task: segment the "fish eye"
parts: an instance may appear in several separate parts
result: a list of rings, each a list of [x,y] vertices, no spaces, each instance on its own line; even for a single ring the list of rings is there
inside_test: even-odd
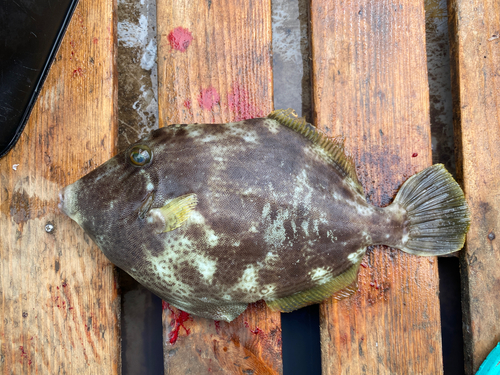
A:
[[[146,165],[150,163],[153,155],[151,150],[148,146],[144,145],[137,145],[133,147],[132,147],[129,152],[129,161],[135,166],[142,166]]]

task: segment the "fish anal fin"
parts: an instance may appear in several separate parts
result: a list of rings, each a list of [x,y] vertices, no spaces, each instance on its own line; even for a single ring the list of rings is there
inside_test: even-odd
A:
[[[356,293],[358,291],[358,287],[357,278],[355,281],[345,288],[335,293],[331,296],[332,299],[338,301],[349,297]]]
[[[363,195],[363,189],[357,177],[355,164],[353,158],[345,152],[344,143],[344,137],[331,138],[319,130],[313,125],[306,122],[305,118],[298,116],[293,109],[289,109],[284,110],[280,109],[272,112],[266,117],[275,120],[281,124],[288,127],[301,134],[324,151],[330,162],[339,172],[343,177],[347,177],[351,179],[359,192]]]
[[[293,294],[293,295],[266,302],[266,303],[271,310],[286,312],[290,312],[303,307],[320,302],[330,297],[339,300],[348,297],[357,291],[357,278],[359,267],[361,260],[353,265],[341,274],[322,284],[314,287],[308,290]]]
[[[157,233],[173,231],[181,226],[189,217],[197,204],[197,194],[188,194],[176,198],[170,201],[164,206],[159,208],[151,209],[148,213],[146,220],[152,224],[155,225]]]

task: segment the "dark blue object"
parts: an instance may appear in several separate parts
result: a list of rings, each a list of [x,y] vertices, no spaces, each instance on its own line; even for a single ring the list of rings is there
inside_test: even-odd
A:
[[[78,1],[79,0],[1,0],[0,5],[0,157],[4,156],[16,143],[22,132],[51,65]]]

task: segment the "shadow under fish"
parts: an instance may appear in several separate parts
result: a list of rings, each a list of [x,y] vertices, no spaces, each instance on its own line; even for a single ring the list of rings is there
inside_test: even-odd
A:
[[[287,312],[321,301],[328,297],[342,298],[354,293],[360,264],[368,246],[384,244],[414,255],[434,256],[461,250],[470,223],[469,210],[462,190],[442,164],[434,165],[409,178],[400,189],[393,203],[384,209],[367,203],[352,159],[345,154],[342,140],[329,138],[289,110],[276,110],[267,117],[226,124],[179,124],[158,129],[60,192],[60,209],[83,228],[111,261],[164,300],[188,313],[217,320],[231,321],[244,311],[249,303],[263,299],[271,309]]]

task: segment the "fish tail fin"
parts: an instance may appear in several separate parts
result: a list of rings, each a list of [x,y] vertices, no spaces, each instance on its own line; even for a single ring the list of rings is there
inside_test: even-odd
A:
[[[403,207],[407,213],[407,222],[406,233],[401,250],[411,254],[423,256],[434,256],[448,254],[459,250],[464,246],[465,236],[470,226],[470,212],[462,189],[442,164],[437,164],[425,169],[407,180],[400,189],[394,201]]]

